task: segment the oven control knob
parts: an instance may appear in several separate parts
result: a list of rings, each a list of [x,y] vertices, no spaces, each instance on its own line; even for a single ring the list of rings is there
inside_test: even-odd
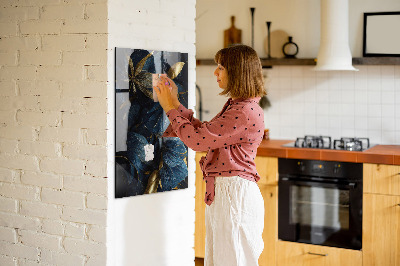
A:
[[[299,170],[303,172],[305,169],[305,164],[304,166],[303,162],[300,161],[297,163],[299,167]]]
[[[334,171],[333,169],[334,174],[338,174],[340,172],[341,166],[342,165],[338,164],[336,166],[335,164]]]

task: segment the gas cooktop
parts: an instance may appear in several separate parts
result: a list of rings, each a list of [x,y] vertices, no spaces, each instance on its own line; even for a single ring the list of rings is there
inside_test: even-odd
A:
[[[332,141],[330,136],[317,136],[307,135],[303,137],[298,137],[295,142],[289,143],[282,146],[288,147],[305,148],[330,149],[336,150],[357,151],[362,151],[366,150],[370,148],[375,145],[370,145],[369,138],[343,137],[339,139]]]

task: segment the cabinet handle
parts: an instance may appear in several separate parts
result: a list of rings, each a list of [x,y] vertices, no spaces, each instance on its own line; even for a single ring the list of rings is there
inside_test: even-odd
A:
[[[397,204],[397,206],[400,206],[400,204]]]
[[[328,254],[322,254],[318,253],[308,252],[308,254],[313,255],[324,256],[328,256]]]

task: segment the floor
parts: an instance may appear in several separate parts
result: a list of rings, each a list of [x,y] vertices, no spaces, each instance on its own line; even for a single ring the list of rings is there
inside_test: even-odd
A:
[[[202,258],[195,258],[195,266],[203,266],[204,264],[204,259]]]

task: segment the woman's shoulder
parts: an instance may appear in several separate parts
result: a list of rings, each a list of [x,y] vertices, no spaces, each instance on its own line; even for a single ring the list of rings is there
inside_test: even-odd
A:
[[[240,99],[238,102],[237,100],[233,106],[233,108],[235,108],[244,112],[257,111],[262,111],[262,109],[259,105],[260,97],[253,97],[255,98]]]

